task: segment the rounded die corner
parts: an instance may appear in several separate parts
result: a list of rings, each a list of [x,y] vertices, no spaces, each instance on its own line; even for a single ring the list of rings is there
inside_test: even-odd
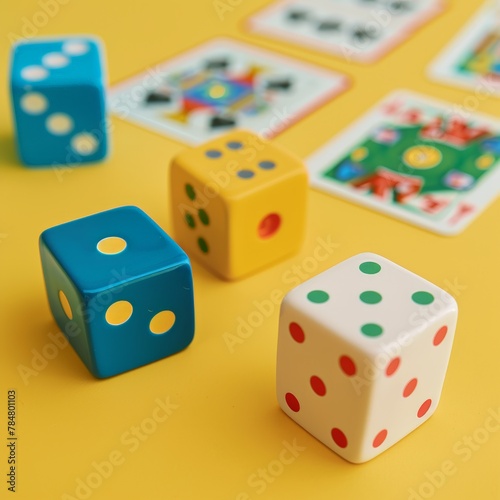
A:
[[[97,381],[103,381],[115,375],[112,374],[107,374],[106,372],[99,370],[91,369],[87,367],[90,373],[96,380]]]
[[[443,309],[443,314],[450,314],[456,319],[458,318],[459,310],[459,306],[458,302],[455,297],[445,290],[439,288],[442,296],[441,297],[442,302],[444,302],[445,306],[444,311]]]
[[[302,297],[301,291],[304,284],[305,283],[301,283],[296,285],[284,294],[281,300],[280,307],[280,313],[281,311],[285,312],[288,308],[292,308],[297,306],[297,301],[301,301]]]
[[[396,264],[378,253],[372,251],[366,250],[368,251],[363,251],[355,255],[349,260],[354,261],[373,261],[376,263],[389,263],[392,265],[396,265]]]
[[[51,228],[47,228],[43,230],[42,230],[39,235],[38,238],[38,244],[40,248],[44,248],[43,247],[47,248],[47,244],[46,240]]]
[[[142,216],[145,215],[149,218],[149,216],[147,216],[146,212],[136,205],[130,204],[125,204],[127,205],[122,205],[109,210],[115,211],[119,211],[120,210],[133,212]]]
[[[379,254],[370,250],[365,250],[355,255],[354,257],[361,258],[379,258],[385,261],[387,260],[386,258]]]

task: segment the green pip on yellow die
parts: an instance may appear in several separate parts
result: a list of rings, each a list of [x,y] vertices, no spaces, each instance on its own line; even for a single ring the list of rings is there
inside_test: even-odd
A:
[[[224,279],[233,280],[243,277],[298,251],[303,241],[305,227],[308,183],[306,168],[300,160],[284,149],[266,141],[248,131],[236,130],[193,149],[183,151],[173,159],[170,174],[171,207],[176,238],[179,244],[194,258]]]

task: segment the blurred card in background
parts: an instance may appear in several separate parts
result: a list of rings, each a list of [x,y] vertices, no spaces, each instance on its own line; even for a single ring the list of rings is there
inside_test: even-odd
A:
[[[464,229],[498,195],[500,188],[500,121],[483,115],[465,116],[457,112],[456,106],[405,91],[399,91],[390,95],[364,116],[309,158],[307,162],[311,175],[311,183],[315,187],[441,234],[455,234]]]
[[[269,138],[277,134],[347,88],[348,82],[344,75],[231,40],[221,38],[206,43],[156,66],[131,79],[117,85],[110,91],[110,109],[120,117],[164,134],[192,144],[203,143],[233,128],[245,128]]]
[[[250,29],[255,32],[294,43],[307,46],[342,57],[349,61],[368,62],[375,61],[400,43],[416,29],[443,10],[441,0],[287,0],[276,2],[249,18]]]
[[[489,4],[482,8],[472,20],[433,63],[429,69],[430,78],[449,84],[476,90],[482,96],[495,94],[500,96],[500,2]]]

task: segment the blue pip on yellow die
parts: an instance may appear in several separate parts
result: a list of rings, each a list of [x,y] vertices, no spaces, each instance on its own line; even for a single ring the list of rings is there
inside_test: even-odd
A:
[[[171,205],[176,241],[193,257],[220,276],[230,280],[243,277],[299,250],[304,238],[308,181],[306,169],[303,163],[289,152],[245,130],[235,130],[195,148],[183,151],[174,158],[171,165],[170,180]]]
[[[17,43],[12,49],[10,82],[18,151],[21,161],[29,166],[58,165],[75,165],[102,160],[108,153],[108,135],[105,99],[106,76],[104,67],[102,43],[91,37],[65,37],[61,38],[37,38]]]
[[[194,334],[194,310],[193,283],[190,261],[184,252],[150,217],[137,207],[127,206],[110,210],[79,219],[45,230],[40,236],[40,249],[43,272],[50,308],[57,323],[91,373],[100,378],[109,377],[163,358],[186,348],[192,341]]]

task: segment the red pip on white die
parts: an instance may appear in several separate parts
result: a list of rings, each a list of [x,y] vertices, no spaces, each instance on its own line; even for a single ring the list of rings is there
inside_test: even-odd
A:
[[[438,406],[449,359],[458,315],[458,307],[453,297],[443,290],[413,273],[378,255],[363,253],[348,259],[300,285],[286,295],[281,306],[277,362],[277,398],[284,412],[319,440],[348,461],[358,464],[370,460],[397,442],[429,418]]]

